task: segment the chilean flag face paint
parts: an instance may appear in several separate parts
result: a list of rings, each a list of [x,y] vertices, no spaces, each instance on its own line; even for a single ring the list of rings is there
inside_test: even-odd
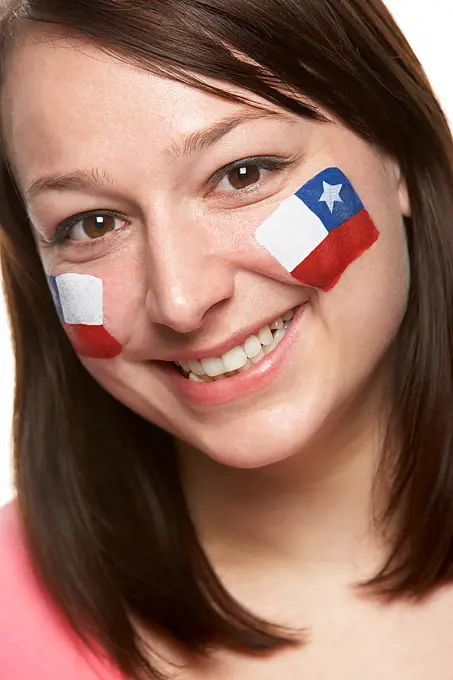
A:
[[[51,275],[47,277],[60,320],[68,335],[77,353],[81,356],[93,358],[112,358],[118,355],[122,350],[122,346],[107,330],[103,324],[103,283],[101,279],[90,275],[67,273],[55,277]]]
[[[269,251],[290,274],[300,283],[327,291],[335,285],[346,268],[364,252],[372,246],[379,237],[378,231],[350,182],[339,168],[330,168],[323,171],[305,184],[292,196],[284,200],[272,215],[263,222],[257,230],[255,236],[256,240]]]

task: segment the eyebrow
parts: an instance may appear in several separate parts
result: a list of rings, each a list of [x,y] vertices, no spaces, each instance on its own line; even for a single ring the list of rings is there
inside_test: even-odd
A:
[[[47,191],[82,190],[89,188],[101,188],[105,189],[106,185],[113,185],[113,179],[109,176],[107,172],[102,172],[94,167],[89,170],[83,170],[79,169],[67,174],[57,173],[35,180],[25,191],[25,199],[30,200],[39,194]]]
[[[267,109],[247,109],[216,122],[200,130],[190,133],[177,142],[174,142],[165,152],[169,157],[177,159],[183,157],[190,156],[201,151],[214,144],[236,127],[247,122],[270,118],[284,119],[287,122],[294,121],[289,115],[275,110]]]
[[[178,159],[184,157],[189,157],[213,145],[236,127],[247,122],[270,118],[281,119],[288,123],[295,122],[288,114],[275,110],[258,108],[245,110],[213,123],[202,129],[187,134],[164,150],[169,159]],[[25,191],[25,198],[29,201],[45,191],[61,191],[65,190],[78,191],[94,188],[104,189],[108,186],[113,186],[115,180],[105,171],[101,171],[95,168],[88,170],[79,169],[66,174],[56,173],[35,180]]]

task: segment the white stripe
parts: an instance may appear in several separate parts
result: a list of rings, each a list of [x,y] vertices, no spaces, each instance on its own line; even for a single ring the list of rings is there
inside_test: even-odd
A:
[[[101,279],[90,275],[68,273],[56,277],[56,282],[58,289],[65,322],[69,324],[102,325],[103,321],[103,284]]]
[[[294,195],[283,200],[277,209],[258,228],[255,235],[256,240],[272,254],[286,270],[290,272],[306,258],[328,235],[328,231],[319,217],[301,200]]]

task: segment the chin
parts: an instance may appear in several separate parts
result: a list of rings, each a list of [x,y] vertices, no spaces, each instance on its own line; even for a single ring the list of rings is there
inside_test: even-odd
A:
[[[223,426],[210,429],[203,428],[195,438],[192,436],[180,437],[219,464],[240,469],[247,469],[258,468],[274,464],[299,454],[308,446],[316,429],[316,424],[312,421],[309,425],[300,415],[294,412],[294,406],[288,404],[287,408],[280,406],[268,411],[261,411],[256,417],[244,415]]]

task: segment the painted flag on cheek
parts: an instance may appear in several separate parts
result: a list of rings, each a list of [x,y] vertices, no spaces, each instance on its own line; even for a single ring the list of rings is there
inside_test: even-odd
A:
[[[258,227],[255,238],[300,283],[327,291],[335,285],[346,268],[375,243],[379,236],[379,232],[350,182],[339,168],[327,168],[304,185],[292,196],[283,200],[275,212]]]
[[[103,313],[103,283],[101,279],[90,275],[69,273],[56,276],[48,276],[48,281],[60,320],[67,333],[76,352],[81,356],[93,358],[112,358],[118,355],[122,350],[122,346],[107,330],[104,326]]]

